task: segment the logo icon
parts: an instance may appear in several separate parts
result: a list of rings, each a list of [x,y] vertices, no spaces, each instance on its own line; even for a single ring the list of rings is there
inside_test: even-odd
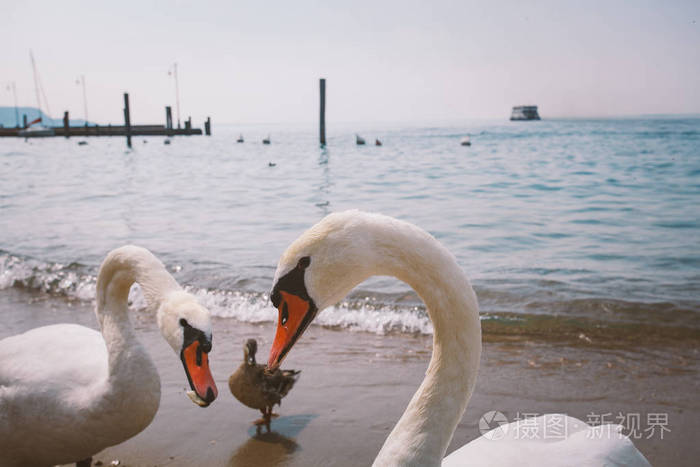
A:
[[[486,438],[490,440],[499,440],[505,437],[509,427],[507,418],[504,414],[498,411],[489,411],[482,416],[479,421],[479,429],[481,434]]]

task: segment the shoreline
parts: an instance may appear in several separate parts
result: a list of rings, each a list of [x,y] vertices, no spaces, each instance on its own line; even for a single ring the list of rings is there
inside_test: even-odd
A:
[[[142,309],[130,313],[136,331],[157,366],[162,380],[161,406],[152,424],[137,436],[94,456],[105,465],[118,459],[123,466],[248,465],[369,465],[422,379],[430,357],[433,336],[398,334],[382,335],[312,326],[298,343],[282,367],[302,370],[300,381],[275,411],[281,415],[272,422],[272,433],[256,436],[251,423],[260,414],[239,404],[228,392],[227,378],[242,361],[242,343],[249,337],[258,339],[260,359],[264,359],[274,332],[273,323],[249,324],[225,318],[213,318],[214,346],[210,359],[220,398],[204,410],[191,403],[183,393],[187,383],[179,360],[158,333],[153,316]],[[606,328],[580,337],[573,332],[560,333],[554,327],[549,334],[533,335],[489,332],[489,319],[481,320],[485,330],[481,368],[475,391],[447,453],[479,436],[479,418],[493,409],[502,412],[510,422],[519,415],[563,412],[588,422],[591,416],[603,416],[604,422],[617,422],[616,417],[638,414],[645,429],[650,414],[666,414],[668,432],[632,440],[653,465],[690,466],[700,454],[694,435],[700,427],[700,405],[696,396],[700,387],[700,355],[694,333],[677,339],[662,332],[660,340],[641,326],[626,338],[606,338]],[[95,328],[96,324],[91,304],[18,289],[0,290],[0,339],[38,326],[60,322],[73,322]]]
[[[700,303],[697,299],[637,298],[620,299],[608,294],[582,296],[582,289],[572,293],[557,291],[563,285],[548,281],[551,290],[541,289],[541,285],[529,284],[514,293],[504,291],[503,285],[475,284],[475,290],[479,299],[484,336],[491,339],[521,335],[549,341],[562,339],[574,342],[583,334],[582,340],[608,341],[616,346],[620,340],[634,342],[641,338],[648,343],[650,336],[656,342],[687,340],[700,342]],[[348,297],[319,316],[314,325],[328,328],[384,334],[432,334],[432,328],[423,303],[416,294],[398,281],[385,278],[374,278],[351,292]],[[215,268],[181,264],[174,260],[169,269],[182,284],[211,310],[213,315],[254,323],[275,321],[278,314],[269,304],[267,287],[272,278],[272,267],[230,282],[219,277]],[[0,291],[12,288],[40,295],[47,293],[59,300],[89,304],[94,300],[97,267],[74,262],[68,264],[49,262],[0,250]],[[146,305],[137,286],[130,297],[136,307]],[[692,294],[693,288],[689,285],[685,294]]]

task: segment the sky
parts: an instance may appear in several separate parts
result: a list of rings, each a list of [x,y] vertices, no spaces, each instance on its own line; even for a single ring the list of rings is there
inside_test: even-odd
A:
[[[191,115],[197,127],[209,115],[215,123],[309,123],[318,121],[318,78],[327,78],[327,121],[332,122],[400,122],[435,123],[482,118],[508,118],[512,105],[539,104],[541,117],[596,117],[653,114],[700,113],[700,2],[675,0],[597,1],[466,0],[246,1],[32,1],[0,0],[0,40],[4,45],[0,60],[0,106],[14,106],[9,84],[15,81],[19,105],[36,105],[29,50],[33,50],[53,118],[68,110],[73,118],[84,118],[82,88],[75,83],[80,74],[85,76],[90,121],[123,123],[123,92],[130,92],[132,123],[162,123],[166,104],[175,107],[175,84],[168,71],[177,61],[182,120]]]

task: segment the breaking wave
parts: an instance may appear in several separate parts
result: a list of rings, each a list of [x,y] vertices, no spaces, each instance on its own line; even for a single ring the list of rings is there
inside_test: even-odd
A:
[[[551,333],[553,328],[561,325],[561,320],[555,325],[552,320],[563,318],[584,318],[593,319],[591,326],[600,326],[599,322],[661,326],[665,325],[690,329],[700,329],[700,315],[697,303],[633,302],[598,297],[554,299],[532,291],[518,294],[512,291],[476,286],[482,317],[487,322],[486,329],[511,332],[523,334]],[[433,328],[424,306],[415,294],[405,292],[393,294],[355,290],[347,299],[319,314],[313,324],[326,327],[380,334],[395,333],[432,334]],[[67,299],[88,302],[94,301],[97,268],[77,263],[62,264],[23,257],[0,251],[0,289],[17,288],[59,296]],[[208,277],[197,277],[197,286],[181,281],[215,317],[251,323],[276,322],[278,311],[271,306],[268,293],[248,290],[232,290],[206,286]],[[135,284],[130,294],[130,307],[137,309],[146,308],[146,303],[139,287]],[[183,279],[180,266],[169,268],[176,278]],[[575,325],[578,330],[583,324],[579,320]]]
[[[77,263],[65,264],[44,262],[29,258],[24,258],[4,252],[0,252],[0,290],[12,287],[58,295],[69,299],[90,302],[95,300],[96,270]],[[317,325],[382,334],[391,332],[432,334],[432,326],[423,308],[416,306],[401,306],[383,303],[375,297],[366,297],[362,299],[347,300],[323,311],[313,323]],[[209,309],[213,316],[221,318],[232,318],[240,321],[252,323],[275,322],[277,318],[277,310],[271,307],[268,293],[244,291],[211,289],[184,285],[186,289],[197,297],[201,303]],[[139,309],[146,307],[146,302],[137,283],[132,289],[129,298],[131,307]]]

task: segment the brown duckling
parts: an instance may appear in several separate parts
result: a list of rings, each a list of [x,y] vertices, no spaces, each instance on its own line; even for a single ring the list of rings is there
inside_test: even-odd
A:
[[[271,418],[278,415],[272,413],[272,409],[275,404],[281,404],[281,400],[291,389],[294,385],[300,372],[295,370],[284,370],[276,369],[271,372],[267,371],[265,365],[256,363],[255,356],[257,349],[257,343],[255,339],[248,339],[244,346],[244,361],[234,373],[229,377],[229,388],[234,397],[250,408],[259,409],[264,416],[254,422],[259,431],[261,426],[265,425],[269,433]]]

